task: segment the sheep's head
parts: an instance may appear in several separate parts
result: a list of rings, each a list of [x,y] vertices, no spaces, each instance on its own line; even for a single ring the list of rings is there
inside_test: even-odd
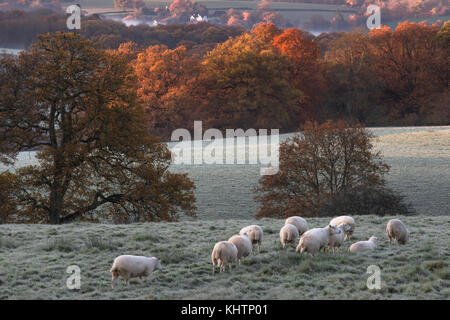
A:
[[[342,223],[338,225],[338,228],[345,232],[346,233],[351,231],[352,229],[352,228],[349,224],[345,223]]]
[[[120,275],[119,271],[114,269],[115,270],[111,269],[110,271],[112,275],[112,276],[117,277]]]
[[[159,258],[155,258],[157,259],[155,267],[155,269],[159,270],[163,270],[162,264],[161,263],[161,259]]]
[[[373,236],[372,235],[369,239],[369,241],[373,242],[373,244],[374,242],[376,246],[377,245],[378,241],[377,237]]]
[[[325,228],[329,230],[328,231],[330,235],[337,234],[341,231],[335,226],[329,225]]]

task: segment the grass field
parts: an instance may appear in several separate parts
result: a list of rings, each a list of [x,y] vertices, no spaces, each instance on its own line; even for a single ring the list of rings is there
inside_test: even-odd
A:
[[[252,189],[259,179],[259,167],[255,165],[231,166],[173,166],[172,171],[187,172],[197,185],[196,191],[198,214],[197,220],[185,219],[176,223],[143,223],[123,225],[78,223],[60,226],[42,225],[0,225],[0,299],[288,299],[450,299],[450,204],[448,196],[450,192],[450,127],[370,128],[377,137],[374,141],[375,148],[383,153],[385,159],[392,167],[388,180],[388,185],[408,196],[406,200],[413,203],[418,215],[401,218],[411,231],[410,243],[404,246],[389,245],[385,232],[386,222],[393,217],[355,216],[357,227],[352,241],[367,240],[372,234],[379,238],[379,248],[370,254],[358,255],[346,253],[351,242],[346,242],[340,254],[324,254],[314,257],[296,254],[293,248],[282,250],[279,240],[279,231],[283,224],[281,220],[269,219],[253,220],[258,205],[252,200]],[[263,227],[265,235],[261,254],[253,254],[243,264],[229,272],[212,275],[210,255],[215,242],[227,239],[245,226],[256,223]],[[109,270],[114,258],[121,254],[160,256],[166,271],[154,273],[147,284],[134,279],[127,288],[122,281],[112,291]],[[369,265],[378,265],[381,270],[382,289],[378,291],[368,290],[365,284],[369,276],[366,272]],[[81,290],[66,289],[67,267],[75,264],[81,268]],[[327,225],[329,218],[309,218],[309,228]],[[20,154],[20,165],[35,163],[31,153]]]
[[[116,225],[77,223],[58,227],[46,225],[0,225],[0,299],[343,299],[448,299],[450,294],[449,243],[450,216],[423,216],[401,217],[411,231],[410,243],[404,246],[390,245],[384,232],[385,226],[390,217],[360,216],[355,218],[357,224],[353,241],[365,240],[372,235],[379,237],[379,248],[370,254],[359,255],[346,252],[350,242],[346,242],[340,254],[321,254],[315,257],[297,254],[293,248],[283,250],[279,241],[279,229],[284,224],[282,220],[264,219],[257,222],[263,227],[265,235],[261,254],[254,252],[242,265],[224,273],[212,275],[210,256],[214,243],[223,240],[238,232],[241,227],[255,222],[251,220],[236,220],[194,221],[179,223],[144,223],[129,225]],[[119,254],[131,254],[161,257],[165,271],[153,273],[148,283],[133,279],[127,288],[122,280],[117,283],[115,289],[111,289],[109,272],[113,259]],[[70,265],[78,265],[81,270],[81,290],[66,289],[66,268]],[[366,272],[369,265],[378,265],[381,270],[381,290],[369,290],[365,285],[369,276]],[[308,219],[309,227],[323,226],[328,222],[328,218]]]

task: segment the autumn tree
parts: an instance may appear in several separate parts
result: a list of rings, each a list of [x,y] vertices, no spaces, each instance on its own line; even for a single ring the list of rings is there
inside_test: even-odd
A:
[[[359,187],[382,187],[385,182],[383,176],[388,172],[389,166],[382,161],[380,153],[373,150],[371,140],[372,136],[367,130],[360,126],[352,126],[344,122],[335,122],[329,121],[322,124],[307,122],[301,136],[297,135],[287,140],[280,145],[280,161],[279,172],[274,175],[261,176],[255,198],[261,205],[256,217],[275,217],[280,218],[293,215],[310,216],[317,216],[327,200],[338,195],[347,193]]]
[[[165,137],[170,137],[171,132],[176,129],[181,127],[185,128],[190,126],[194,119],[195,113],[195,103],[191,103],[193,95],[189,90],[190,84],[196,81],[200,71],[200,60],[195,57],[189,56],[185,47],[181,46],[171,50],[164,46],[151,46],[138,55],[134,63],[135,71],[139,81],[138,94],[145,108],[148,127],[150,132]]]
[[[372,65],[374,73],[381,86],[381,98],[386,111],[392,118],[409,120],[413,124],[419,124],[424,115],[428,113],[428,100],[435,94],[448,90],[448,59],[441,54],[443,49],[436,40],[436,35],[439,30],[438,26],[428,26],[422,23],[412,23],[407,21],[399,24],[394,31],[387,27],[370,30],[370,42],[373,59]]]
[[[380,118],[382,111],[378,102],[380,98],[377,91],[380,87],[377,79],[371,67],[373,61],[371,49],[367,35],[359,32],[346,33],[331,42],[324,58],[325,62],[325,69],[324,73],[327,80],[327,92],[325,96],[325,108],[324,113],[329,116],[354,119],[362,123],[370,123]]]
[[[288,69],[290,65],[287,58],[277,52],[271,45],[272,37],[268,37],[266,32],[260,31],[276,27],[275,26],[260,25],[249,33],[230,39],[224,43],[218,45],[215,49],[208,53],[203,63],[206,82],[208,103],[204,105],[205,113],[210,115],[208,121],[209,127],[223,128],[227,127],[256,128],[295,128],[298,124],[298,116],[300,109],[299,103],[303,93],[293,86],[292,76]]]
[[[15,175],[7,171],[0,173],[0,224],[4,223],[8,223],[15,212],[14,200],[13,199],[14,191],[16,187],[16,183],[17,183]]]
[[[326,89],[321,66],[321,52],[320,48],[314,39],[309,39],[305,37],[305,32],[295,28],[286,29],[280,34],[274,37],[272,41],[272,46],[282,54],[286,56],[290,64],[289,69],[292,75],[294,86],[303,93],[302,97],[299,102],[302,108],[302,118],[299,122],[313,117],[318,113],[318,109],[323,99],[323,93]]]
[[[14,175],[18,185],[13,195],[17,221],[48,222],[54,224],[70,222],[76,219],[97,219],[103,217],[125,222],[135,221],[176,220],[181,212],[191,216],[195,214],[193,183],[183,174],[173,174],[168,171],[171,161],[171,155],[166,145],[146,133],[143,109],[138,102],[136,79],[124,56],[96,49],[93,43],[72,32],[41,35],[38,42],[17,58],[0,59],[0,152],[10,160],[14,160],[18,152],[36,149],[39,165],[24,166],[15,170]]]

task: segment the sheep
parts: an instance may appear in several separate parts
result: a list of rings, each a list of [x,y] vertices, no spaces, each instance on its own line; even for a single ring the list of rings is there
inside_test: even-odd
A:
[[[239,265],[241,264],[241,259],[244,260],[244,258],[251,254],[253,245],[245,232],[244,235],[235,235],[231,237],[228,241],[234,244],[238,250],[237,257]]]
[[[231,272],[231,267],[233,262],[237,261],[238,250],[235,244],[231,242],[227,241],[223,241],[216,243],[213,249],[211,256],[213,267],[213,273],[214,275],[216,263],[219,267],[220,272],[225,271],[225,263],[229,263],[229,269]]]
[[[120,255],[114,259],[112,267],[110,271],[112,275],[112,288],[114,288],[114,284],[116,279],[121,275],[124,279],[127,285],[129,285],[129,279],[137,277],[141,278],[150,276],[154,270],[163,270],[160,259],[155,257],[150,257],[127,255]]]
[[[396,240],[400,244],[405,244],[408,242],[410,233],[406,226],[405,226],[401,220],[397,219],[391,219],[388,223],[386,229],[386,231],[390,244],[392,240]]]
[[[242,235],[245,233],[247,234],[252,244],[258,244],[258,252],[262,251],[261,250],[261,246],[263,237],[263,231],[261,227],[257,225],[251,225],[246,227],[245,227],[240,230],[239,234]]]
[[[295,247],[295,243],[296,243],[299,236],[299,232],[296,226],[292,224],[286,224],[281,228],[280,233],[280,239],[281,243],[284,249],[287,243],[292,243]]]
[[[337,233],[337,227],[330,225],[326,227],[322,228],[317,228],[311,229],[305,232],[301,237],[298,245],[295,251],[302,253],[306,251],[307,252],[314,256],[316,254],[322,249],[326,248],[329,242],[330,236]]]
[[[285,220],[285,225],[290,224],[294,225],[298,230],[299,231],[299,235],[301,235],[308,230],[308,225],[305,219],[301,217],[297,216],[291,216]]]
[[[377,246],[378,241],[377,237],[373,236],[371,237],[370,237],[368,241],[361,241],[354,243],[349,247],[348,251],[357,253],[360,252],[365,252],[375,250]]]
[[[331,235],[329,241],[328,246],[328,250],[332,249],[333,253],[335,253],[335,248],[337,252],[342,245],[344,241],[345,237],[345,232],[347,232],[351,230],[351,226],[345,223],[341,223],[341,224],[337,226],[338,233]]]
[[[351,230],[350,230],[344,233],[346,234],[345,238],[349,240],[352,236],[355,228],[355,222],[353,218],[349,216],[338,216],[340,217],[333,218],[330,222],[329,224],[335,226],[337,226],[341,224],[341,223],[345,223],[351,226]]]

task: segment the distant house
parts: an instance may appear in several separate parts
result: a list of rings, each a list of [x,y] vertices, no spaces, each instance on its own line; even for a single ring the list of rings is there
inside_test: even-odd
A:
[[[195,14],[190,17],[190,23],[207,22],[208,20],[207,16],[203,16],[203,17],[199,14],[198,13],[196,17]]]

